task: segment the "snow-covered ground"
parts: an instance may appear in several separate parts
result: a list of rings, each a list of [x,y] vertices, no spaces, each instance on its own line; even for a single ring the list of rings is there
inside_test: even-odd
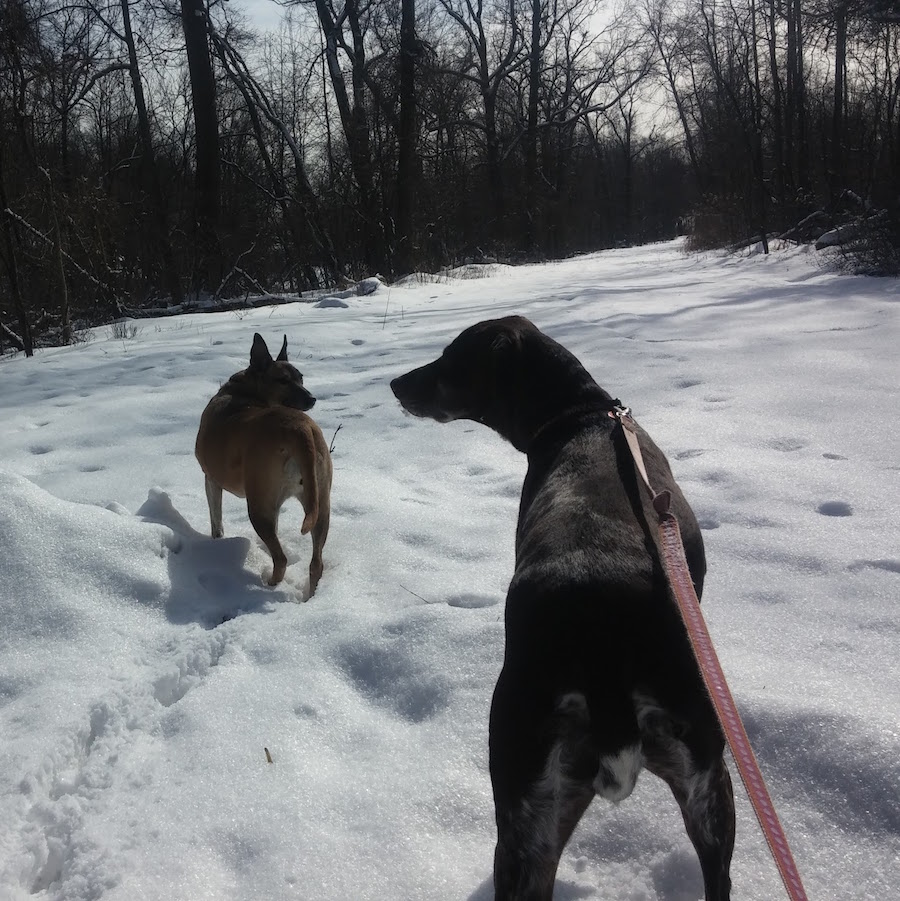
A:
[[[0,363],[0,897],[119,901],[306,899],[310,901],[490,901],[494,830],[486,748],[489,699],[501,663],[503,598],[512,567],[515,518],[525,459],[484,427],[464,422],[441,425],[405,417],[388,388],[390,378],[433,358],[462,328],[483,318],[521,312],[574,351],[603,386],[622,399],[663,447],[705,530],[710,569],[703,608],[812,899],[890,899],[900,892],[900,455],[898,281],[832,276],[798,250],[751,258],[685,256],[675,243],[592,255],[550,265],[494,269],[487,278],[412,282],[332,306],[301,304],[139,322],[136,337],[118,340],[101,328],[90,343]],[[283,334],[318,403],[312,412],[334,445],[333,517],[319,592],[304,605],[310,541],[299,534],[300,505],[286,504],[280,526],[292,566],[279,591],[261,584],[270,563],[239,500],[225,495],[225,540],[211,541],[202,478],[192,450],[200,413],[221,382],[246,364],[254,330],[276,350]],[[694,901],[703,895],[699,867],[666,787],[644,772],[632,797],[617,807],[595,801],[573,838],[560,867],[555,898]],[[742,789],[738,788],[738,837],[733,869],[735,899],[777,900],[783,891]]]

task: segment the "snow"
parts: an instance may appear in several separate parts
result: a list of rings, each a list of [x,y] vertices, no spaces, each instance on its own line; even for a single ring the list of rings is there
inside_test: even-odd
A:
[[[90,343],[0,362],[0,897],[119,901],[147,899],[490,900],[494,829],[486,749],[488,705],[502,658],[502,614],[525,459],[485,428],[466,421],[442,425],[405,417],[388,388],[390,378],[432,359],[462,328],[482,318],[521,312],[574,351],[603,386],[627,403],[665,451],[704,528],[710,567],[704,599],[707,620],[812,900],[894,898],[900,881],[900,550],[897,529],[900,423],[897,401],[898,282],[831,275],[802,250],[747,257],[686,255],[673,243],[597,254],[542,266],[490,267],[435,279],[420,278],[330,307],[306,303],[141,321],[130,340],[99,328]],[[211,541],[203,481],[192,450],[200,413],[221,382],[246,364],[254,330],[277,347],[282,335],[318,402],[312,413],[334,445],[333,519],[319,591],[305,604],[310,539],[299,535],[300,505],[286,504],[280,527],[291,565],[279,590],[261,583],[271,564],[239,500],[225,495],[225,539]],[[700,871],[673,800],[661,782],[644,772],[632,797],[618,806],[595,800],[560,865],[555,898],[693,901],[703,896]],[[738,836],[732,873],[735,899],[776,899],[783,891],[742,789],[737,788]]]

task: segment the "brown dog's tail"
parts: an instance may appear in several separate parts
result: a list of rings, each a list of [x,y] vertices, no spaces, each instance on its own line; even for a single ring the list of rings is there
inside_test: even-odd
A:
[[[306,535],[317,523],[319,512],[319,490],[316,466],[316,449],[314,437],[307,428],[299,432],[295,432],[297,458],[304,486],[305,514],[300,533]]]

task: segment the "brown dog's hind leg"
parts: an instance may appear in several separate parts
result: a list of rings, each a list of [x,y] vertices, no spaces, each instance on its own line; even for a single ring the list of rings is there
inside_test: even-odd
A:
[[[327,506],[320,506],[317,520],[312,529],[313,552],[309,567],[310,585],[310,597],[314,594],[324,569],[322,553],[329,529],[330,512]]]
[[[330,496],[332,477],[332,465],[330,456],[323,440],[316,466],[316,478],[318,511],[316,521],[312,529],[312,556],[309,567],[310,585],[309,598],[314,594],[322,575],[324,566],[322,556],[323,549],[328,535],[330,520]]]
[[[318,429],[315,434],[310,432],[303,438],[309,442],[309,453],[298,458],[303,478],[303,484],[297,496],[304,510],[304,519],[300,534],[312,533],[312,556],[309,567],[310,588],[308,597],[312,597],[316,590],[322,575],[324,566],[322,555],[330,524],[330,496],[333,469],[329,451]]]
[[[209,510],[211,527],[211,535],[214,539],[222,537],[224,533],[222,519],[222,499],[223,491],[222,487],[211,480],[209,476],[205,476],[205,487]]]
[[[277,511],[273,514],[268,507],[262,508],[252,503],[248,501],[248,510],[250,521],[258,535],[270,552],[273,562],[273,573],[267,584],[274,587],[284,579],[287,563],[287,559],[277,535],[277,527],[278,515]]]

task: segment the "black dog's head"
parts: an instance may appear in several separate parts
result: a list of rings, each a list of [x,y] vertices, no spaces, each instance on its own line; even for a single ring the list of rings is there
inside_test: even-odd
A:
[[[522,332],[537,330],[530,321],[521,317],[509,317],[502,319],[483,321],[466,329],[448,345],[438,359],[393,380],[390,386],[404,409],[415,416],[432,418],[441,423],[459,419],[471,419],[493,425],[491,414],[500,393],[509,395],[511,373],[501,364],[512,359],[511,347],[520,341]],[[503,378],[498,371],[502,368],[508,371]]]
[[[243,391],[251,391],[269,404],[286,406],[305,411],[313,407],[315,399],[303,385],[303,377],[299,370],[288,362],[287,353],[287,339],[285,334],[281,350],[277,358],[273,359],[264,340],[259,334],[255,332],[251,350],[249,367],[240,374]]]
[[[393,380],[390,386],[404,409],[415,416],[431,418],[439,422],[467,419],[485,423],[523,451],[536,429],[547,419],[566,409],[567,404],[579,401],[586,391],[604,394],[574,356],[524,317],[512,316],[480,322],[466,329],[448,345],[438,359]]]

